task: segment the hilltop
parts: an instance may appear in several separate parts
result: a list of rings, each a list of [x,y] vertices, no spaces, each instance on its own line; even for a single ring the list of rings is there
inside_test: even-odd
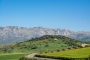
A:
[[[78,31],[77,32],[71,31],[67,29],[63,29],[57,28],[58,29],[46,28],[40,27],[28,28],[24,27],[12,26],[8,26],[6,27],[0,27],[0,44],[7,44],[16,42],[20,42],[28,40],[32,38],[39,37],[46,35],[63,35],[74,39],[84,41],[88,41],[86,40],[90,41],[90,32]]]
[[[30,39],[30,40],[18,43],[18,41],[16,44],[12,44],[3,46],[0,47],[0,53],[25,53],[38,52],[52,51],[65,49],[74,47],[81,46],[82,42],[74,39],[72,39],[68,37],[60,35],[43,35],[45,36]]]

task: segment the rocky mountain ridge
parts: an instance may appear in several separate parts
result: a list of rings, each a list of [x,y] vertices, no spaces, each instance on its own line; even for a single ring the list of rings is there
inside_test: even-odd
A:
[[[72,38],[79,40],[86,41],[84,40],[89,40],[90,42],[90,32],[78,31],[77,32],[71,31],[67,29],[59,29],[61,28],[56,29],[46,28],[40,27],[28,28],[24,27],[12,26],[8,26],[6,27],[0,27],[0,44],[4,44],[16,42],[24,41],[32,38],[39,37],[45,35],[62,35]]]

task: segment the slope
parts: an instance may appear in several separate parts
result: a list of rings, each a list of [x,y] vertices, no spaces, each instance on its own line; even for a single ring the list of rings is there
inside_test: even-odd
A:
[[[73,47],[76,46],[80,46],[81,44],[81,42],[67,37],[60,35],[46,35],[44,36],[43,36],[39,38],[33,38],[27,41],[13,44],[2,46],[0,48],[0,53],[26,53],[30,52],[28,53],[33,52],[38,52],[49,51],[53,51],[59,49],[60,50]]]

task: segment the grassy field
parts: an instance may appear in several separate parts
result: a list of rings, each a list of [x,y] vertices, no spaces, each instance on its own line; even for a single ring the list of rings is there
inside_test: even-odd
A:
[[[0,60],[19,60],[19,58],[20,58],[26,55],[27,54],[0,54]]]
[[[55,57],[59,57],[72,58],[85,58],[89,57],[90,53],[90,47],[85,47],[87,48],[83,48],[70,50],[63,51],[50,53],[40,54],[40,55],[44,57],[44,56],[48,56],[48,57],[52,56]]]

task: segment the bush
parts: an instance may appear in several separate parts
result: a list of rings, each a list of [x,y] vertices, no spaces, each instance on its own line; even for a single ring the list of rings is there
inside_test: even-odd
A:
[[[70,50],[73,48],[66,48]]]
[[[53,51],[50,52],[53,53]]]
[[[32,58],[27,58],[23,57],[18,60],[36,60],[38,59]]]
[[[65,51],[65,49],[62,49],[62,51]]]
[[[56,51],[59,52],[61,51],[57,49]]]
[[[18,60],[26,60],[26,58],[24,57],[22,57]]]
[[[50,45],[46,44],[45,47],[48,47]]]
[[[78,47],[73,47],[74,49],[78,49]]]
[[[37,49],[38,47],[37,46],[34,46],[30,49]]]

